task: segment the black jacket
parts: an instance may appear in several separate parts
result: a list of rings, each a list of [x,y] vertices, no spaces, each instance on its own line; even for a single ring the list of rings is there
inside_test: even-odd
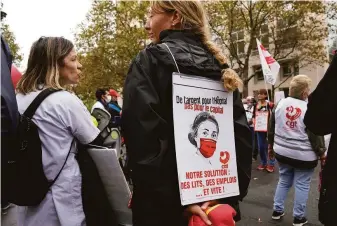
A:
[[[175,219],[181,217],[182,209],[180,202],[174,138],[172,100],[172,74],[176,69],[172,57],[163,43],[149,46],[138,54],[131,64],[125,83],[122,122],[122,127],[132,171],[132,178],[134,183],[133,214],[136,225],[164,225],[163,222],[158,224],[164,213],[171,215],[173,225],[180,225]],[[199,37],[187,31],[181,31],[165,30],[160,35],[160,39],[169,46],[177,62],[181,73],[206,77],[216,80],[221,80],[221,68],[218,62],[210,52],[206,50]],[[234,203],[246,196],[251,174],[252,148],[252,140],[245,113],[238,89],[234,93],[234,124],[240,192],[240,196],[221,201]],[[158,216],[147,220],[141,219],[149,212],[153,216]]]
[[[11,73],[12,57],[8,47],[2,36],[1,37],[1,141],[2,139],[1,146],[2,162],[3,164],[7,162],[7,153],[10,152],[13,147],[12,143],[14,136],[18,120],[18,115],[19,117],[18,111],[15,93],[13,85],[11,78]]]
[[[16,127],[17,127],[19,113],[18,112],[16,98],[14,89],[13,84],[11,78],[11,73],[12,57],[8,47],[2,36],[1,37],[1,174],[3,182],[6,180],[7,170],[7,165],[8,155],[10,151],[13,151]],[[1,190],[3,199],[5,200],[6,194],[4,183]]]
[[[324,135],[331,134],[331,138],[325,167],[322,172],[322,182],[320,199],[319,204],[319,216],[322,223],[329,225],[335,225],[334,210],[337,210],[337,179],[336,175],[337,169],[337,98],[337,53],[334,57],[332,62],[326,73],[314,91],[309,97],[308,108],[305,116],[304,121],[309,130],[318,135]]]
[[[1,36],[1,126],[2,148],[2,153],[10,151],[10,144],[8,139],[4,139],[11,137],[15,131],[17,125],[18,117],[19,116],[18,111],[15,93],[13,85],[11,78],[11,73],[12,57],[8,47],[6,43]]]

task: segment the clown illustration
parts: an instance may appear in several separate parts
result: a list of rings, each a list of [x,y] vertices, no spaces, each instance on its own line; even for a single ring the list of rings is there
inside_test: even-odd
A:
[[[201,156],[208,161],[209,164],[211,164],[210,158],[215,154],[216,148],[219,131],[219,126],[217,121],[214,116],[211,115],[207,112],[203,112],[198,114],[194,120],[193,124],[191,128],[191,132],[188,135],[189,140],[197,149],[196,154]]]

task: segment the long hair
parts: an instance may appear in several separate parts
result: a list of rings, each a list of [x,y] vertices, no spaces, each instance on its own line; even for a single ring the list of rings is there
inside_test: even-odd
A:
[[[58,89],[64,89],[60,83],[60,79],[59,68],[64,65],[64,59],[71,51],[74,47],[72,42],[62,37],[41,37],[35,42],[33,44],[30,51],[27,68],[26,72],[24,73],[17,86],[17,92],[25,94],[37,90],[39,85],[44,85],[42,86]]]
[[[178,1],[151,1],[151,9],[155,11],[171,13],[175,11],[181,16],[181,28],[184,30],[190,30],[201,37],[202,42],[218,61],[223,68],[222,73],[222,79],[224,83],[224,87],[229,91],[233,91],[238,88],[239,84],[243,84],[241,80],[235,71],[229,68],[226,56],[222,52],[211,39],[211,35],[208,21],[205,10],[200,2],[196,0],[192,1],[185,1],[182,0]]]

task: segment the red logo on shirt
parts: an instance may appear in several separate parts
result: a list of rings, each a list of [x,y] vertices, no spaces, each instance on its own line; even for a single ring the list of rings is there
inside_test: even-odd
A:
[[[300,108],[295,108],[292,106],[290,106],[286,108],[287,113],[286,114],[287,119],[288,117],[288,122],[287,120],[286,125],[290,127],[292,129],[296,127],[298,122],[294,121],[300,117],[302,112]]]

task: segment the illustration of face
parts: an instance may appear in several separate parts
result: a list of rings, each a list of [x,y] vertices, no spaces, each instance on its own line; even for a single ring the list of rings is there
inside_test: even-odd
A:
[[[196,144],[197,142],[197,147],[200,151],[200,152],[205,158],[209,158],[212,157],[216,149],[216,145],[218,136],[218,129],[215,123],[209,120],[206,121],[201,123],[196,134],[195,138]]]

